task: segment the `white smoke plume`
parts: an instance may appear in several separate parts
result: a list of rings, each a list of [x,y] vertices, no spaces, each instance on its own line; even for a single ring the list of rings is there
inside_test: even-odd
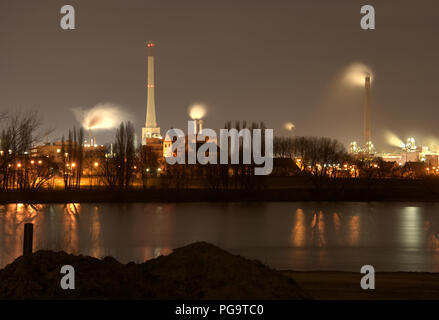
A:
[[[189,115],[191,119],[195,120],[199,120],[203,118],[205,116],[206,112],[206,106],[202,104],[195,104],[189,107]]]
[[[372,83],[373,79],[373,74],[372,69],[368,66],[362,63],[357,62],[351,64],[347,67],[345,69],[343,73],[344,77],[343,76],[344,81],[352,85],[359,86],[364,86],[365,82],[365,79],[366,75],[370,75],[371,81]]]
[[[284,124],[284,129],[289,130],[287,131],[292,131],[295,127],[295,126],[292,122],[288,122]]]
[[[390,131],[385,131],[384,134],[386,141],[386,143],[392,146],[400,148],[405,146],[405,144],[402,139],[400,139],[397,135]]]
[[[76,108],[72,110],[76,118],[82,125],[86,129],[109,129],[116,128],[123,121],[127,121],[132,119],[131,115],[121,110],[124,109],[120,106],[112,103],[99,103],[90,109],[86,110],[80,108]]]

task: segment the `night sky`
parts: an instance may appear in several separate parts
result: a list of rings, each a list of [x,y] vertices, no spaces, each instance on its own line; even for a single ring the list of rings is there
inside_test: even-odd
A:
[[[439,78],[439,1],[330,1],[326,0],[300,1],[219,0],[127,1],[99,0],[45,1],[0,0],[0,109],[40,109],[44,127],[56,128],[50,138],[53,142],[67,132],[68,128],[78,124],[72,112],[72,108],[90,108],[99,103],[108,102],[120,105],[132,117],[139,136],[145,120],[146,106],[146,40],[156,41],[156,106],[157,118],[163,134],[170,126],[186,129],[188,107],[195,102],[205,103],[208,107],[206,126],[217,130],[228,120],[263,121],[279,135],[285,135],[284,123],[291,120],[296,126],[298,135],[320,135],[334,137],[346,144],[353,140],[362,141],[363,90],[339,82],[340,71],[353,62],[361,61],[373,69],[375,77],[372,89],[372,139],[380,148],[389,149],[382,134],[387,128],[403,138],[412,135],[419,139],[439,136],[438,120]],[[76,30],[66,32],[60,28],[60,8],[68,3],[76,8]],[[363,31],[360,27],[360,7],[365,4],[374,5],[376,12],[376,30]],[[110,142],[115,131],[107,130],[97,134],[99,143]]]

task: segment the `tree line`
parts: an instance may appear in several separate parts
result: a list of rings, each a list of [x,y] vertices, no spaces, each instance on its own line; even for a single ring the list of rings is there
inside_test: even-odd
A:
[[[56,154],[44,155],[35,150],[41,143],[44,136],[41,130],[41,122],[37,112],[19,112],[11,114],[0,113],[0,190],[26,190],[35,191],[44,188],[57,188],[62,187],[66,190],[79,189],[83,186],[124,190],[131,188],[135,185],[145,188],[152,186],[167,189],[206,188],[214,190],[243,189],[247,190],[270,187],[273,182],[270,177],[254,175],[255,163],[243,164],[243,141],[241,136],[239,143],[239,163],[226,165],[218,164],[199,165],[201,164],[168,165],[164,160],[160,150],[155,150],[149,145],[136,147],[135,142],[135,130],[132,122],[122,122],[116,130],[113,143],[97,148],[86,148],[84,141],[85,136],[83,128],[71,127],[66,137],[62,137],[60,146]],[[349,178],[357,178],[369,180],[391,178],[425,178],[425,166],[418,163],[409,163],[403,166],[367,156],[348,154],[342,143],[335,139],[324,137],[275,137],[273,142],[274,162],[274,169],[271,176],[307,177],[310,184],[319,185],[328,179]],[[264,132],[265,124],[245,121],[229,121],[224,124],[224,129],[260,129]],[[89,178],[88,185],[84,181],[85,176]]]

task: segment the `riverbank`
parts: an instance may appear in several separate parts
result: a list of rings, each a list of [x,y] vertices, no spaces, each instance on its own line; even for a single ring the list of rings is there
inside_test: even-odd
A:
[[[360,287],[360,280],[363,275],[359,273],[328,271],[305,272],[283,271],[283,274],[295,280],[298,285],[306,292],[316,300],[433,300],[439,299],[439,273],[403,272],[377,272],[375,276],[376,285],[374,290],[362,290]]]
[[[91,257],[70,255],[63,252],[39,251],[31,255],[17,258],[13,263],[0,270],[0,299],[104,299],[215,300],[219,299],[234,300],[294,300],[298,299],[333,300],[396,300],[419,299],[439,299],[439,273],[379,272],[375,274],[376,290],[361,290],[360,285],[361,273],[326,271],[304,272],[274,270],[257,261],[231,254],[213,245],[203,242],[198,242],[175,250],[169,255],[156,258],[140,264],[131,263],[122,264],[109,256],[101,260]],[[75,269],[75,290],[61,290],[60,285],[61,276],[60,271],[62,265],[72,265]]]
[[[134,202],[239,202],[302,201],[398,201],[421,202],[439,202],[439,186],[423,181],[390,181],[378,181],[371,185],[349,181],[342,185],[337,185],[316,188],[311,186],[307,186],[268,188],[256,188],[251,190],[239,189],[217,190],[197,188],[181,189],[156,189],[158,188],[121,190],[107,189],[63,190],[19,191],[4,191],[0,193],[0,203],[65,203]]]

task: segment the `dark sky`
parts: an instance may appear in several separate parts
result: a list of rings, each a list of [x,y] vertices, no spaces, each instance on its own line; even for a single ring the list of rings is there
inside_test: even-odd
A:
[[[439,1],[397,1],[315,0],[311,1],[281,0],[199,0],[163,0],[147,1],[81,0],[45,1],[0,0],[0,109],[39,109],[45,125],[57,128],[51,138],[56,139],[67,132],[67,128],[78,124],[70,109],[78,107],[89,108],[102,101],[120,105],[132,116],[139,135],[144,122],[146,101],[146,40],[156,41],[157,117],[163,135],[170,126],[186,128],[188,106],[195,102],[203,102],[209,107],[205,125],[214,129],[222,127],[227,120],[244,119],[251,121],[263,121],[279,135],[287,134],[282,126],[288,120],[296,125],[298,135],[322,135],[337,138],[344,143],[362,138],[363,90],[341,84],[336,80],[340,71],[352,62],[360,61],[370,66],[376,74],[372,89],[372,136],[377,145],[386,147],[382,132],[388,128],[401,137],[415,135],[418,139],[429,136],[439,136],[438,120],[439,74]],[[77,30],[64,32],[59,26],[61,5],[72,4],[76,10]],[[376,11],[376,31],[365,31],[360,28],[360,7],[365,4],[373,4]],[[115,132],[108,131],[98,134],[101,143],[109,141]]]

